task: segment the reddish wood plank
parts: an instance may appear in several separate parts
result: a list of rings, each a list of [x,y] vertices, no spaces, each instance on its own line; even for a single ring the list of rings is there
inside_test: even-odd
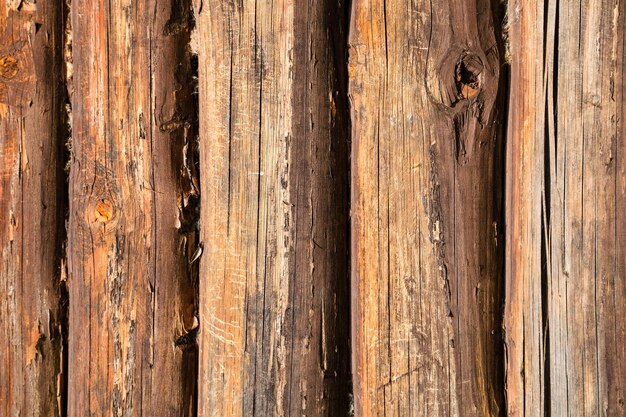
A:
[[[63,121],[65,94],[62,53],[62,2],[43,0],[36,3],[16,1],[0,3],[0,416],[59,416],[61,407],[60,384],[62,345],[60,299],[60,258],[64,232],[65,201],[62,146],[64,139]]]

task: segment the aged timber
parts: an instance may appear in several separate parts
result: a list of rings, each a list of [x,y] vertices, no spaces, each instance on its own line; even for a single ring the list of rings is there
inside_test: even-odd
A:
[[[198,1],[200,115],[202,183],[201,233],[205,248],[201,259],[200,312],[199,416],[346,416],[348,412],[349,363],[348,258],[348,120],[346,97],[346,3],[330,0],[229,1]]]
[[[70,209],[68,240],[68,281],[70,293],[69,383],[68,416],[194,416],[195,347],[194,334],[198,325],[195,313],[191,257],[198,245],[193,214],[197,207],[198,186],[189,163],[194,145],[193,84],[189,39],[192,26],[191,5],[184,1],[111,1],[73,2],[72,9],[73,52],[73,131],[69,189]]]
[[[63,73],[62,37],[63,31],[62,2],[44,0],[36,2],[0,1],[0,415],[9,417],[20,416],[55,417],[61,415],[62,313],[60,309],[61,287],[61,252],[64,236],[65,202],[62,146],[64,138],[63,110],[66,98]]]
[[[626,308],[626,217],[622,214],[626,201],[626,171],[622,160],[626,147],[625,117],[624,45],[626,21],[626,2],[610,0],[592,2],[546,0],[532,4],[518,0],[509,2],[510,35],[512,58],[511,102],[508,162],[508,191],[507,228],[509,232],[506,327],[508,360],[507,367],[507,398],[509,414],[513,416],[622,416],[626,415]]]
[[[352,286],[353,360],[355,413],[359,416],[500,416],[504,411],[501,339],[501,289],[503,285],[503,180],[503,123],[502,54],[495,3],[484,0],[449,1],[445,0],[354,0],[350,36],[350,89],[352,120]]]

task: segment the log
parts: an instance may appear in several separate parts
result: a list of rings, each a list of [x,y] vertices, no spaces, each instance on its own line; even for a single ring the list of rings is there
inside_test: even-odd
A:
[[[512,324],[507,330],[509,358],[507,378],[510,415],[585,416],[589,415],[620,416],[626,414],[626,324],[622,318],[626,313],[625,246],[626,222],[620,208],[626,203],[626,175],[621,157],[626,146],[623,122],[625,118],[624,47],[626,4],[611,1],[583,2],[545,0],[530,8],[518,0],[509,4],[513,66],[510,124],[519,129],[511,129],[509,159],[512,200],[519,203],[510,204],[507,216],[511,225],[508,254],[519,259],[507,277],[507,321]]]
[[[36,3],[0,1],[0,416],[61,416],[62,370],[64,309],[62,305],[61,260],[66,202],[63,167],[65,130],[63,118],[66,94],[64,85],[63,54],[63,2],[43,0]]]
[[[199,416],[344,416],[348,413],[349,366],[348,229],[349,225],[348,158],[349,121],[347,111],[345,3],[333,0],[287,1],[264,2],[248,0],[238,1],[197,1],[199,60],[201,187],[201,232],[204,249],[201,260],[200,303]]]
[[[354,0],[352,13],[349,64],[352,125],[352,336],[355,412],[357,416],[499,416],[504,410],[501,330],[503,275],[503,171],[504,167],[503,110],[504,87],[502,39],[498,29],[500,16],[494,1],[478,0],[446,1]]]
[[[72,103],[73,127],[69,188],[70,208],[68,238],[68,277],[70,298],[69,379],[68,415],[129,416],[194,416],[196,365],[195,335],[197,324],[192,256],[197,247],[197,179],[193,179],[194,119],[194,88],[190,36],[193,23],[191,3],[183,1],[100,1],[76,2],[72,5],[73,59],[74,70]]]

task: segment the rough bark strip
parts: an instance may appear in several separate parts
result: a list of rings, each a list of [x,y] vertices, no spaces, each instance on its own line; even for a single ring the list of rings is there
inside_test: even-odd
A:
[[[201,260],[200,298],[201,302],[199,416],[344,416],[348,414],[349,361],[348,260],[348,121],[346,97],[345,3],[338,1],[246,1],[198,1],[201,157],[202,175],[202,209],[201,218],[204,253]]]
[[[356,0],[353,5],[350,39],[350,91],[352,107],[352,279],[353,366],[356,416],[497,416],[503,414],[501,334],[501,290],[503,283],[502,170],[503,166],[501,44],[494,14],[495,5],[485,0],[448,1],[444,0]]]
[[[192,177],[187,157],[194,144],[193,85],[189,39],[193,23],[190,1],[161,1],[99,0],[90,2],[75,2],[72,6],[73,54],[73,132],[70,180],[70,213],[68,239],[68,282],[70,294],[69,384],[68,416],[121,416],[188,416],[194,414],[194,386],[187,381],[195,379],[194,330],[196,326],[191,257],[198,245],[193,211],[197,208],[197,183]]]
[[[532,7],[521,1],[512,2],[509,7],[513,64],[511,123],[518,129],[511,129],[509,163],[514,202],[509,208],[510,242],[520,241],[518,247],[510,246],[508,254],[515,264],[508,275],[507,310],[509,360],[507,378],[509,412],[515,415],[581,416],[586,415],[621,416],[626,414],[626,350],[623,343],[626,327],[622,318],[626,312],[625,257],[623,252],[626,222],[620,210],[626,199],[626,175],[621,158],[624,148],[624,35],[626,3],[613,0],[590,2],[545,0]],[[542,310],[547,311],[545,324],[539,315]],[[540,237],[540,217],[546,234]],[[547,264],[542,277],[541,265]]]
[[[60,291],[60,251],[64,235],[65,188],[62,167],[63,124],[62,119],[65,92],[63,72],[62,37],[63,30],[62,3],[44,0],[36,2],[18,1],[0,1],[0,265],[0,416],[59,416],[61,403],[59,380],[62,347],[59,305]]]

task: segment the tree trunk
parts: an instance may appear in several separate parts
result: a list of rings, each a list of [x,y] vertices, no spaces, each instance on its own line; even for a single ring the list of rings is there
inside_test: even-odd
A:
[[[346,94],[345,4],[333,0],[281,1],[274,2],[228,1],[200,2],[197,7],[199,33],[202,193],[201,231],[204,248],[201,263],[200,304],[201,326],[200,341],[199,416],[268,416],[273,415],[342,416],[348,413],[349,364],[348,259],[348,120]]]
[[[501,337],[502,240],[503,156],[503,92],[501,79],[502,53],[492,3],[484,0],[445,1],[418,1],[356,0],[353,7],[350,47],[350,92],[352,100],[352,215],[353,367],[356,416],[499,416],[503,409]]]
[[[68,264],[70,294],[69,383],[69,415],[128,416],[152,415],[157,416],[194,415],[195,342],[193,333],[198,324],[194,310],[191,256],[197,245],[193,212],[197,191],[189,164],[193,140],[193,90],[191,56],[188,47],[192,22],[190,4],[176,1],[116,1],[77,2],[72,7],[74,86],[72,105],[73,117],[72,157],[69,190],[70,202]]]
[[[64,237],[63,228],[66,202],[63,170],[64,108],[66,94],[63,86],[62,21],[62,2],[44,0],[18,7],[15,2],[0,1],[0,252],[0,416],[59,416],[61,403],[62,331],[63,314],[59,306],[61,295],[61,250]]]
[[[625,255],[626,220],[619,214],[626,203],[626,174],[622,161],[625,133],[624,35],[626,4],[618,1],[580,2],[547,0],[532,8],[514,0],[508,5],[511,28],[511,50],[513,58],[509,147],[510,170],[508,219],[511,225],[507,258],[516,260],[508,273],[507,349],[509,354],[507,387],[509,414],[516,415],[586,416],[590,415],[621,416],[626,415],[626,325],[622,318],[626,314]]]

